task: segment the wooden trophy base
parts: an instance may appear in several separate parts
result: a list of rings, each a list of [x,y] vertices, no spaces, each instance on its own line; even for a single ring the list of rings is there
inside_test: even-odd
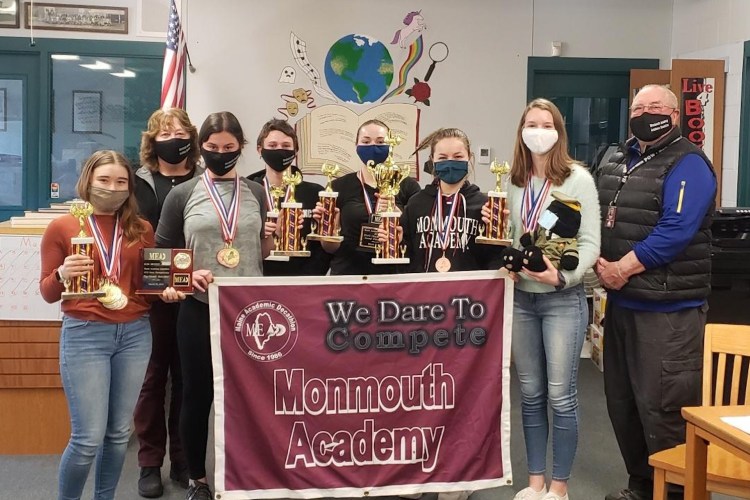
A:
[[[499,246],[508,246],[512,245],[512,240],[508,239],[500,239],[492,238],[481,236],[477,236],[475,240],[477,244],[483,244]]]
[[[276,250],[272,250],[270,256],[271,257],[310,257],[311,252],[306,250],[292,251]]]
[[[371,261],[372,263],[377,265],[388,264],[408,264],[411,259],[403,257],[404,258],[372,258]]]
[[[90,292],[62,292],[61,297],[62,300],[68,300],[85,299],[103,297],[106,295],[106,292],[101,290]]]
[[[291,258],[287,256],[275,255],[273,250],[272,253],[263,260],[268,261],[289,262]]]
[[[319,235],[315,233],[310,233],[305,237],[309,240],[319,241],[334,242],[342,242],[344,238],[341,236],[327,236]]]

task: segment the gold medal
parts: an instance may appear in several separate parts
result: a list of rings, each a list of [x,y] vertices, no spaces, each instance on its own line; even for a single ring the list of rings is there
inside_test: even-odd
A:
[[[229,268],[235,268],[239,263],[240,259],[240,255],[237,249],[231,246],[227,246],[219,251],[217,254],[217,261],[223,266]]]
[[[437,259],[435,263],[435,267],[438,272],[445,273],[449,271],[451,267],[451,263],[449,259],[444,255]]]
[[[129,300],[118,286],[110,282],[105,282],[101,287],[101,291],[105,292],[105,296],[97,299],[106,308],[112,310],[119,310],[125,307]]]

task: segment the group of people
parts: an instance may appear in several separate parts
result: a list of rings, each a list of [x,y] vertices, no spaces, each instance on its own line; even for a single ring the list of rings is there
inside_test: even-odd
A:
[[[501,247],[477,244],[478,228],[491,217],[487,195],[470,181],[474,160],[468,136],[458,128],[442,128],[424,138],[417,150],[428,149],[434,180],[423,188],[413,178],[405,178],[393,203],[401,215],[398,233],[410,259],[409,265],[373,265],[374,250],[363,234],[363,226],[378,227],[378,203],[384,203],[368,165],[383,163],[388,155],[388,124],[374,119],[363,124],[355,135],[360,168],[333,181],[333,190],[339,193],[334,222],[344,240],[309,242],[310,257],[284,261],[266,260],[281,229],[267,214],[275,208],[272,192],[278,193],[285,173],[300,172],[295,160],[300,145],[293,128],[284,120],[269,120],[257,135],[256,150],[265,167],[244,179],[235,167],[248,142],[237,118],[230,112],[211,113],[198,131],[182,109],[156,110],[142,136],[140,169],[134,171],[119,152],[98,151],[85,164],[77,186],[78,195],[94,207],[85,224],[96,241],[92,257],[71,252],[70,241],[80,231],[78,218],[63,216],[49,224],[42,241],[41,295],[50,302],[59,300],[69,281],[94,269],[123,296],[64,301],[59,363],[71,419],[71,438],[62,456],[59,473],[59,499],[79,499],[92,464],[96,458],[95,499],[112,499],[121,473],[133,414],[139,444],[139,494],[145,498],[163,495],[161,469],[168,448],[171,478],[187,489],[187,500],[212,499],[207,479],[206,452],[213,391],[207,287],[217,277],[371,274],[499,269],[502,264]],[[605,385],[608,409],[630,478],[629,487],[607,496],[607,500],[638,500],[652,497],[648,454],[681,442],[685,432],[679,409],[699,401],[702,338],[710,269],[709,226],[717,181],[707,157],[679,135],[677,98],[664,86],[648,85],[633,98],[630,125],[634,136],[601,168],[597,183],[588,170],[569,156],[564,118],[553,102],[537,98],[527,105],[518,124],[504,216],[509,219],[514,247],[523,233],[534,232],[555,191],[579,201],[581,223],[577,234],[579,262],[574,270],[560,270],[545,256],[546,270],[510,272],[515,285],[511,352],[520,381],[529,484],[516,495],[516,500],[566,499],[578,438],[577,370],[589,313],[581,279],[592,266],[610,293],[606,314]],[[140,249],[154,246],[193,249],[195,294],[188,296],[169,287],[158,296],[137,295]],[[304,211],[303,236],[324,213],[317,196],[321,185],[303,181],[294,192]],[[548,406],[552,408],[552,473],[547,481]],[[165,404],[168,381],[172,382],[167,414]]]

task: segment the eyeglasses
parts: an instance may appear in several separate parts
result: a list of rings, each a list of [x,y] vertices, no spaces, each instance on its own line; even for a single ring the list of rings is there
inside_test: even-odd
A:
[[[658,103],[652,103],[647,105],[642,105],[632,106],[630,109],[631,113],[634,114],[639,115],[645,112],[657,114],[664,109],[668,109],[673,110],[677,108],[668,106]]]

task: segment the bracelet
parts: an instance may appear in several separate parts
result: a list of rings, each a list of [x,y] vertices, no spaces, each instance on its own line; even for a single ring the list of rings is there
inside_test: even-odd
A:
[[[629,281],[622,275],[619,263],[619,261],[617,261],[615,262],[618,276],[625,282]]]

